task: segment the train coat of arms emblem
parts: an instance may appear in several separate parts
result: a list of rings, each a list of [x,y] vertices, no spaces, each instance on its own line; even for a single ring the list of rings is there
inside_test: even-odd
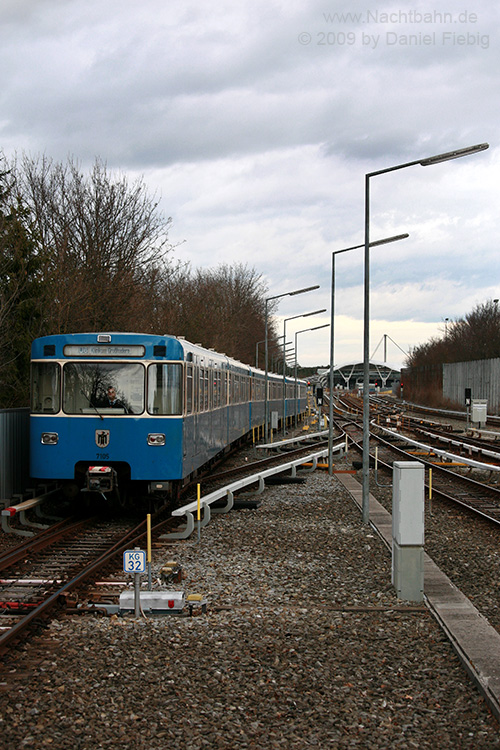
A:
[[[100,448],[104,448],[108,446],[110,441],[110,430],[95,430],[95,439],[96,445]]]

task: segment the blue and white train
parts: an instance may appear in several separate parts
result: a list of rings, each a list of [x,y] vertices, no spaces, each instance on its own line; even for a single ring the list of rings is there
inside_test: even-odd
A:
[[[265,420],[265,373],[175,336],[126,333],[83,333],[42,337],[33,341],[31,359],[30,473],[34,480],[58,480],[69,497],[76,497],[81,490],[99,492],[119,499],[122,504],[134,498],[159,495],[176,499],[180,488],[232,445],[248,436],[252,429],[262,427]],[[286,418],[306,412],[306,382],[285,378],[286,395],[283,403],[283,377],[269,373],[268,378],[269,414],[276,411],[282,421],[284,402]]]

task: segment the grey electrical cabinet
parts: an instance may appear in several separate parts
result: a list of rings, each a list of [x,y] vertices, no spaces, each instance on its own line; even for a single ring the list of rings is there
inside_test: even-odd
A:
[[[392,582],[399,598],[415,602],[422,602],[424,585],[424,547],[425,506],[424,502],[425,472],[424,465],[418,462],[402,462],[394,462],[393,469],[392,535]]]
[[[472,399],[472,422],[481,425],[485,425],[487,420],[487,400],[479,399]]]
[[[393,537],[400,546],[424,545],[424,465],[418,462],[401,461],[393,463],[393,500],[392,507]]]

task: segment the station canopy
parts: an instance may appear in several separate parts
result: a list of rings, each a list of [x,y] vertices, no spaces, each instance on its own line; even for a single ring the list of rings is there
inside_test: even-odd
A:
[[[341,386],[348,389],[353,389],[363,384],[363,379],[364,363],[361,361],[353,361],[334,366],[334,386]],[[399,366],[386,362],[374,360],[370,360],[369,367],[370,383],[376,383],[382,387],[391,386],[394,380],[400,380],[401,372]],[[327,388],[329,384],[329,368],[326,372],[321,372],[320,381]]]

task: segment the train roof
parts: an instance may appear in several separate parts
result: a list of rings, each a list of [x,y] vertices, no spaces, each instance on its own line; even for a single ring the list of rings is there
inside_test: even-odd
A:
[[[151,358],[171,358],[178,359],[183,350],[180,342],[176,337],[165,335],[144,334],[131,332],[83,332],[81,333],[55,334],[38,338],[33,341],[31,350],[32,358],[44,358],[48,357],[59,358],[73,357],[92,358],[98,357],[135,358],[146,357]]]
[[[32,343],[31,355],[33,359],[58,358],[77,357],[93,359],[97,357],[114,357],[121,359],[169,359],[190,361],[203,366],[219,366],[226,365],[230,370],[248,374],[253,373],[265,377],[265,372],[235,359],[224,353],[203,347],[201,343],[191,343],[184,338],[168,334],[149,334],[133,332],[96,331],[79,333],[57,334],[37,338]],[[268,377],[272,379],[283,378],[278,374],[269,372]]]

